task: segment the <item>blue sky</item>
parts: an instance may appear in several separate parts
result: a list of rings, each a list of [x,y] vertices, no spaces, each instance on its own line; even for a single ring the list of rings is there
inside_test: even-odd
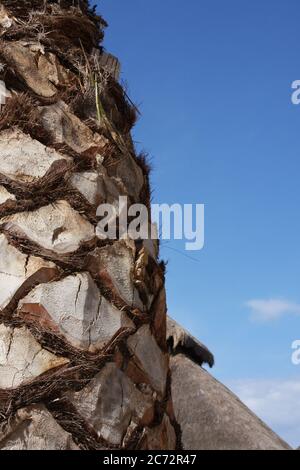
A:
[[[109,23],[104,44],[108,51],[118,56],[122,63],[122,79],[127,82],[130,95],[140,108],[142,117],[134,130],[134,139],[151,155],[153,167],[152,181],[154,203],[204,203],[206,207],[206,240],[204,249],[187,258],[182,241],[163,242],[162,255],[168,262],[168,302],[170,314],[210,347],[216,357],[215,376],[230,386],[281,435],[294,445],[300,445],[300,411],[295,419],[300,397],[300,368],[291,363],[291,343],[300,337],[300,219],[299,215],[300,195],[299,183],[300,165],[300,108],[291,104],[291,83],[300,78],[299,40],[300,5],[298,0],[189,0],[184,2],[177,0],[100,0],[98,9]]]

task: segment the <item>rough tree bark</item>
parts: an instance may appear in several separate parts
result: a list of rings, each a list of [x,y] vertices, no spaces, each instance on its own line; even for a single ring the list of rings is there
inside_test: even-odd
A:
[[[103,52],[101,44],[105,22],[90,9],[87,1],[73,0],[7,0],[0,3],[0,48],[1,78],[7,87],[7,100],[0,117],[0,436],[0,449],[104,449],[108,448],[141,449],[173,449],[181,443],[173,412],[170,393],[169,360],[166,343],[166,307],[163,264],[158,262],[158,244],[131,240],[101,241],[95,235],[97,206],[103,202],[115,203],[120,195],[127,195],[131,203],[142,202],[149,205],[150,196],[148,167],[143,157],[136,155],[130,134],[137,113],[118,81],[118,62]]]

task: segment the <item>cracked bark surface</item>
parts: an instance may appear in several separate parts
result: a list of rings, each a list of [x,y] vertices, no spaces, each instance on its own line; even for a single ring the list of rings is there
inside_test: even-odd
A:
[[[103,202],[115,203],[120,195],[127,195],[130,202],[150,203],[149,177],[146,164],[136,155],[130,133],[134,120],[135,110],[117,80],[116,61],[103,53],[101,43],[105,22],[90,9],[86,1],[35,1],[3,0],[0,11],[0,43],[1,79],[5,82],[9,96],[0,117],[0,448],[17,450],[34,449],[174,449],[180,445],[180,437],[171,404],[169,362],[166,341],[163,335],[166,330],[166,303],[164,289],[164,273],[156,243],[127,240],[117,241],[100,241],[95,236],[97,206]],[[96,93],[92,78],[97,81],[100,91],[101,117],[96,108]]]

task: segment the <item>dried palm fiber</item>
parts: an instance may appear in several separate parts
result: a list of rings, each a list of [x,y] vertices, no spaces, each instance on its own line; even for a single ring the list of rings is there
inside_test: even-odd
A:
[[[136,118],[137,110],[118,80],[118,61],[104,59],[101,44],[105,23],[89,6],[87,1],[2,1],[10,20],[0,26],[1,76],[11,94],[0,116],[0,327],[1,358],[0,365],[0,448],[35,448],[40,439],[41,421],[45,448],[59,448],[63,445],[85,449],[122,448],[173,449],[180,444],[180,435],[172,410],[167,344],[160,334],[167,319],[164,290],[164,271],[158,259],[158,244],[154,241],[147,244],[140,240],[99,240],[95,235],[97,205],[101,202],[117,202],[119,195],[128,195],[129,202],[150,202],[149,168],[144,159],[137,156],[130,132]],[[55,437],[57,433],[62,437],[59,443]]]

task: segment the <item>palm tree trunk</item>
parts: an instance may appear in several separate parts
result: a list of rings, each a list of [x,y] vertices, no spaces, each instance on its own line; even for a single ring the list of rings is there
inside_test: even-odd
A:
[[[170,393],[169,358],[166,343],[166,307],[163,265],[158,262],[158,247],[156,243],[130,240],[101,240],[96,236],[97,208],[100,203],[115,203],[122,194],[132,203],[140,202],[149,205],[150,196],[148,168],[144,158],[136,155],[130,134],[137,112],[118,82],[119,62],[100,48],[105,22],[82,0],[39,1],[31,0],[7,0],[0,3],[0,48],[1,78],[6,86],[6,104],[2,108],[0,119],[0,425],[0,449],[174,449],[179,441]]]

